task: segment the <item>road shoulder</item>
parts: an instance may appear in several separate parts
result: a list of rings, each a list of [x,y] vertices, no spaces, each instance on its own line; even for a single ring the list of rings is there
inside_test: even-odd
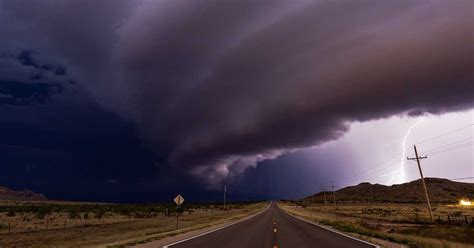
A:
[[[395,243],[384,240],[371,237],[357,234],[344,232],[337,230],[331,226],[323,225],[312,220],[310,217],[287,208],[281,204],[276,205],[284,212],[292,217],[304,222],[314,225],[319,227],[333,232],[358,241],[361,242],[366,243],[375,247],[401,248],[408,247],[397,243]]]
[[[234,216],[234,217],[218,221],[219,222],[212,223],[205,225],[201,225],[190,228],[183,229],[169,232],[165,232],[131,240],[123,241],[117,243],[109,244],[104,247],[126,247],[147,248],[151,248],[162,247],[180,241],[189,239],[219,230],[227,227],[244,221],[252,218],[262,213],[269,208],[270,204],[269,204],[262,209],[257,210],[244,215]]]

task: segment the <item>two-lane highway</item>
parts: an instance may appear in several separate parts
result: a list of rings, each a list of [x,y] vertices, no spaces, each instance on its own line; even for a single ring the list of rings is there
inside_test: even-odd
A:
[[[214,232],[184,241],[169,245],[170,248],[207,248],[214,247],[237,248],[282,248],[329,247],[344,247],[365,248],[374,246],[342,235],[303,221],[297,219],[284,212],[273,202],[269,208],[257,216]]]

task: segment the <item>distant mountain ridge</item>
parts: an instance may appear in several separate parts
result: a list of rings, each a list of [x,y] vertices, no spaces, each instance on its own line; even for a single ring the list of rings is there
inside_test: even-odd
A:
[[[20,191],[12,190],[6,187],[0,187],[0,200],[24,201],[42,201],[49,200],[42,194],[37,193],[27,190],[22,190]]]
[[[361,183],[355,186],[351,186],[335,191],[336,202],[383,202],[406,203],[412,203],[425,202],[425,197],[421,179],[410,182],[389,186],[377,184],[372,184],[367,182]],[[425,178],[430,199],[431,202],[444,203],[456,203],[462,198],[474,199],[474,183],[453,182],[447,179],[435,178]],[[305,198],[306,201],[312,201],[318,203],[324,203],[324,196],[326,193],[326,198],[328,202],[332,202],[333,198],[331,191],[323,191]]]

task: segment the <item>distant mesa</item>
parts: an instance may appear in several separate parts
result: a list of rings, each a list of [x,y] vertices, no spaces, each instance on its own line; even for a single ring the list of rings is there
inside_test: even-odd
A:
[[[411,182],[389,186],[364,182],[355,186],[351,186],[335,191],[336,202],[350,202],[369,203],[380,202],[403,203],[421,203],[426,202],[421,179]],[[469,183],[455,182],[447,179],[435,178],[425,178],[428,190],[430,201],[434,203],[457,203],[461,198],[474,199],[474,183]],[[331,191],[324,191],[305,198],[306,201],[318,203],[324,203],[325,195],[328,203],[332,203],[333,198]]]
[[[12,190],[6,187],[0,187],[0,200],[19,201],[44,201],[48,200],[44,195],[27,190],[18,191]]]

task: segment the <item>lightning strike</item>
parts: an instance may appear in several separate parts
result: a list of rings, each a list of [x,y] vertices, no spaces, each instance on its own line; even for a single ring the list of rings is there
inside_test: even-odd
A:
[[[411,133],[412,129],[424,121],[424,118],[422,118],[409,127],[404,137],[401,145],[402,147],[402,152],[400,162],[400,167],[391,174],[392,175],[389,181],[389,185],[390,184],[394,181],[396,177],[398,173],[399,179],[399,183],[403,183],[406,182],[405,164],[406,158],[406,151],[407,149],[406,144],[407,140]]]

